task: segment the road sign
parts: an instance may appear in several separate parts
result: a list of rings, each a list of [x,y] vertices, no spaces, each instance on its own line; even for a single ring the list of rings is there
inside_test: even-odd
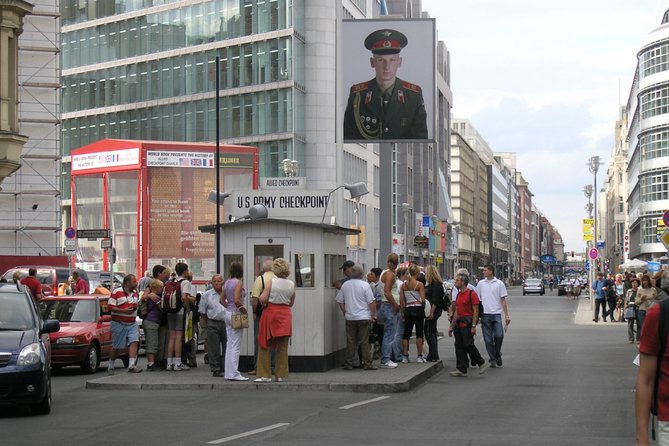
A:
[[[601,240],[596,242],[596,248],[601,249],[605,248],[605,241],[601,241]]]
[[[74,239],[76,235],[76,230],[72,227],[67,227],[65,231],[65,235],[67,239]]]
[[[93,239],[106,238],[110,238],[110,229],[87,229],[83,230],[81,229],[76,231],[76,237],[79,238]]]
[[[69,256],[77,254],[76,253],[76,246],[65,246],[64,251],[66,253],[64,254]]]
[[[650,261],[652,262],[648,262],[646,267],[649,272],[656,272],[660,271],[661,267],[661,264],[658,262]]]
[[[665,226],[669,227],[669,210],[668,210],[663,213],[663,221],[665,225]]]
[[[665,229],[665,230],[661,236],[660,239],[666,249],[669,251],[669,228],[667,229]]]
[[[599,250],[596,248],[590,248],[588,252],[588,257],[592,260],[596,260],[599,256]]]
[[[112,240],[110,239],[102,239],[101,242],[101,249],[108,249],[112,247]]]
[[[71,247],[75,247],[76,249],[76,243],[77,243],[76,239],[68,239],[64,240],[64,245],[66,248]]]

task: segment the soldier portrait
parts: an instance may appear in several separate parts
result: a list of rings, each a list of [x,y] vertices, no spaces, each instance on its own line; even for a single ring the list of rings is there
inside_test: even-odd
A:
[[[368,67],[372,70],[374,78],[350,85],[344,116],[344,140],[352,141],[375,140],[430,140],[428,132],[428,114],[426,110],[423,90],[420,84],[412,80],[399,77],[403,62],[402,54],[406,47],[411,47],[407,34],[393,27],[373,29],[359,45],[364,45],[365,50],[369,51]],[[421,50],[428,56],[432,54],[428,47]],[[427,69],[428,64],[422,68]]]

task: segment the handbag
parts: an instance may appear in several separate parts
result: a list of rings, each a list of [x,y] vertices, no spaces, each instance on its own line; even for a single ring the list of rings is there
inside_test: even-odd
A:
[[[249,328],[249,323],[248,314],[238,313],[231,315],[231,324],[233,329],[238,329]]]
[[[627,319],[636,319],[635,308],[634,310],[634,305],[628,305],[625,309],[624,314],[624,318]]]

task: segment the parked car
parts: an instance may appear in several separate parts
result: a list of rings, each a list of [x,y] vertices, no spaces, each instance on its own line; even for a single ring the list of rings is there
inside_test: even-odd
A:
[[[36,278],[42,285],[43,294],[46,296],[53,295],[58,295],[59,284],[66,283],[72,271],[77,271],[83,280],[89,280],[86,271],[78,268],[70,269],[66,267],[34,266],[17,266],[8,270],[4,273],[3,278],[8,282],[12,282],[13,275],[17,270],[20,274],[22,279],[28,275],[29,268],[36,268],[37,272]]]
[[[44,318],[57,319],[60,323],[60,332],[50,334],[50,339],[52,351],[52,366],[59,367],[74,365],[80,366],[85,373],[95,373],[101,361],[109,359],[112,350],[111,317],[107,304],[109,296],[97,295],[75,295],[73,296],[55,296],[46,298],[39,302],[40,312]],[[129,360],[127,350],[118,357],[127,368]]]
[[[23,286],[19,287],[12,283],[0,283],[0,405],[21,405],[28,404],[34,414],[48,414],[51,410],[51,376],[50,372],[51,350],[48,333],[57,333],[60,327],[58,321],[42,319],[29,292]]]
[[[545,295],[545,288],[542,280],[537,278],[529,278],[524,281],[523,286],[523,295],[530,294],[534,294]]]
[[[123,282],[124,274],[119,272],[99,271],[87,271],[89,284],[90,289],[92,293],[97,287],[101,285],[111,290],[121,286]],[[112,276],[113,278],[113,285],[112,282]]]

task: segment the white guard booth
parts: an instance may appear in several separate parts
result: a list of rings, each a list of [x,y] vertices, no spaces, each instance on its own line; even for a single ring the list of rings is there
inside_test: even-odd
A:
[[[270,218],[261,220],[240,220],[219,225],[218,229],[221,233],[221,252],[222,264],[220,270],[227,280],[229,276],[229,266],[234,261],[241,261],[244,268],[244,283],[246,307],[252,312],[250,293],[254,280],[259,275],[263,260],[283,257],[290,263],[291,271],[289,278],[296,283],[296,297],[292,312],[292,336],[289,347],[289,367],[291,372],[323,372],[343,364],[345,349],[345,320],[335,300],[336,289],[332,286],[334,281],[343,277],[340,267],[346,259],[346,236],[359,234],[357,230],[332,225]],[[240,360],[240,371],[245,372],[253,368],[254,336],[253,323],[243,336]],[[204,232],[215,232],[216,225],[199,227]]]

